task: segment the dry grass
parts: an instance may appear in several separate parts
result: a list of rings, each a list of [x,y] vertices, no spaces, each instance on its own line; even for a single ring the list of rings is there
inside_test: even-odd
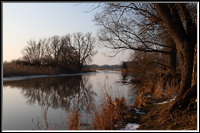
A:
[[[166,80],[163,78],[161,78],[157,83],[155,86],[154,91],[152,94],[152,97],[156,99],[160,99],[163,98],[167,99],[168,97],[168,99],[173,98],[171,97],[178,93],[178,89],[180,84],[178,84],[178,79],[176,78],[171,78],[167,80]]]
[[[36,75],[50,75],[57,74],[70,73],[87,72],[92,72],[90,71],[94,72],[96,70],[88,69],[84,69],[81,71],[80,71],[76,69],[74,68],[76,67],[67,66],[69,67],[60,67],[62,68],[56,67],[45,67],[39,66],[41,67],[29,66],[24,66],[12,63],[3,63],[3,77],[18,76]]]
[[[60,70],[58,68],[46,67],[47,68],[41,67],[27,66],[23,66],[14,64],[9,63],[11,64],[3,64],[3,77],[18,76],[34,75],[49,75],[56,74],[60,73]]]
[[[126,104],[125,99],[124,97],[119,98],[115,98],[114,102],[108,94],[105,98],[105,100],[99,105],[97,109],[89,109],[91,110],[92,118],[92,126],[91,126],[93,130],[111,130],[115,129],[115,124],[119,121],[123,122],[122,121],[122,115],[125,111],[127,108]]]
[[[197,110],[193,109],[193,110],[184,109],[186,110],[177,110],[175,111],[171,114],[169,113],[168,108],[169,107],[171,103],[165,103],[167,104],[154,105],[143,107],[150,112],[147,113],[147,114],[141,116],[140,119],[140,124],[141,124],[138,130],[197,130]]]
[[[174,98],[174,97],[178,92],[180,84],[180,75],[178,74],[172,74],[166,71],[164,72],[163,70],[162,74],[163,75],[156,78],[158,79],[153,78],[153,80],[145,80],[141,82],[139,82],[138,88],[138,96],[135,102],[135,105],[139,107],[144,106],[149,103],[149,98],[145,97],[148,95],[152,96],[151,97],[151,101],[153,98],[155,102],[158,101],[165,101]]]
[[[68,115],[67,128],[69,130],[80,130],[81,126],[81,124],[80,120],[81,116],[79,112],[80,111],[72,111],[70,115]]]
[[[91,107],[87,106],[92,118],[92,123],[85,128],[85,129],[90,130],[113,130],[116,128],[115,125],[117,122],[121,121],[121,122],[122,123],[122,117],[123,113],[125,113],[126,108],[127,110],[126,102],[125,98],[123,96],[120,98],[115,98],[114,102],[110,97],[107,92],[104,98],[101,102],[101,103],[98,107],[94,105]],[[81,129],[81,125],[80,118],[81,116],[78,111],[72,111],[72,112],[69,116],[68,114],[67,126],[69,130],[79,130]],[[121,126],[123,125],[121,124]]]
[[[138,92],[138,96],[136,102],[135,101],[136,106],[140,107],[148,113],[144,115],[141,115],[138,122],[141,124],[138,130],[197,130],[197,109],[195,108],[197,103],[193,102],[196,100],[191,101],[190,105],[192,106],[184,110],[176,110],[170,114],[169,109],[170,105],[171,106],[172,102],[170,102],[163,104],[152,104],[154,103],[158,103],[172,99],[174,95],[178,94],[178,92],[180,84],[180,75],[178,71],[176,74],[165,72],[161,74],[163,75],[157,78],[156,83],[151,80],[147,80],[141,84]],[[147,94],[151,96],[147,98]]]

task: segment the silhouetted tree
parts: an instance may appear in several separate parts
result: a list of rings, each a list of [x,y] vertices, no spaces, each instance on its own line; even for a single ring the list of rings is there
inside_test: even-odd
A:
[[[77,67],[77,69],[82,70],[83,66],[84,65],[92,61],[92,57],[98,52],[94,50],[95,46],[95,39],[90,32],[85,34],[78,32],[79,33],[75,33],[72,35],[68,34],[64,36],[60,37],[61,36],[55,36],[51,37],[48,39],[40,39],[37,43],[35,40],[31,40],[27,42],[28,44],[22,51],[23,56],[23,60],[33,64],[42,65],[50,65],[54,67],[70,68],[69,67],[69,66],[73,67]]]
[[[69,44],[70,48],[71,51],[71,48],[73,52],[72,53],[74,54],[69,54],[70,58],[74,58],[75,56],[75,64],[77,64],[78,69],[80,70],[84,67],[82,66],[88,62],[91,62],[92,61],[92,57],[98,52],[96,51],[94,51],[95,38],[91,36],[93,35],[92,34],[88,32],[89,33],[84,34],[80,32],[77,33],[74,33],[72,36],[71,40]]]

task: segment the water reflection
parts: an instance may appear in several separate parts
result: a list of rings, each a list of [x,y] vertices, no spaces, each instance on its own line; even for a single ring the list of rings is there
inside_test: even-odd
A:
[[[137,88],[138,88],[137,84],[134,84],[131,80],[135,78],[136,76],[132,74],[128,74],[128,72],[123,73],[122,71],[121,75],[122,79],[121,83],[124,85],[130,85],[129,89],[128,90],[127,89],[128,93],[129,102],[133,104],[134,106],[135,101],[137,98]]]
[[[89,81],[89,75],[83,76],[78,75],[80,76],[59,77],[38,78],[17,81],[7,82],[3,82],[3,86],[6,87],[6,86],[10,86],[11,88],[16,87],[20,89],[22,94],[27,100],[26,102],[31,105],[33,105],[37,103],[41,106],[41,104],[46,104],[46,105],[50,103],[51,107],[55,109],[61,108],[66,110],[67,112],[69,109],[80,110],[84,110],[86,111],[87,109],[85,105],[91,105],[92,102],[94,102],[94,96],[98,96],[97,95],[92,89],[92,85]]]
[[[127,80],[128,73],[127,72],[125,73],[120,74],[122,75],[122,80],[125,81]]]

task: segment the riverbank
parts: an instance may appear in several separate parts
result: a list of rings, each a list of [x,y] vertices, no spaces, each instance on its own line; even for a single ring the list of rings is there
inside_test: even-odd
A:
[[[135,106],[131,107],[133,111],[134,110],[138,110],[138,108],[141,112],[145,112],[142,114],[137,114],[137,112],[130,112],[130,116],[128,117],[132,118],[136,117],[138,118],[131,122],[141,125],[136,129],[139,130],[197,130],[197,126],[198,120],[197,121],[198,114],[197,107],[197,97],[193,97],[190,101],[189,105],[187,107],[174,110],[170,112],[171,107],[175,101],[177,95],[179,91],[180,79],[180,75],[178,74],[171,75],[170,73],[166,73],[161,76],[156,78],[155,82],[149,81],[142,79],[143,80],[134,79],[132,80],[133,84],[136,84],[138,88],[138,94],[137,98],[135,102]],[[131,121],[126,121],[127,124]],[[126,71],[125,71],[121,73],[126,73]]]
[[[74,68],[71,67],[64,69],[57,67],[42,67],[28,66],[24,66],[13,64],[3,64],[3,78],[7,78],[15,76],[41,76],[46,75],[44,76],[48,75],[50,76],[62,74],[74,74],[81,73],[92,72],[96,72],[96,70],[94,69],[88,69],[78,70]]]
[[[169,101],[164,101],[166,102],[160,101],[159,103],[155,103],[155,99],[149,97],[147,98],[149,103],[139,109],[143,110],[142,111],[146,112],[146,114],[140,115],[138,119],[138,124],[140,124],[139,128],[136,129],[139,130],[197,130],[197,110],[196,106],[197,102],[195,102],[195,99],[191,100],[190,107],[187,108],[182,110],[176,110],[172,112],[169,112],[169,108],[170,106],[173,102],[173,100]]]

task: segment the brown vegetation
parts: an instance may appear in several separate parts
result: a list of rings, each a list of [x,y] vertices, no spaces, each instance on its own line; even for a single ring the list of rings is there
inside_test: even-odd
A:
[[[196,79],[193,80],[197,72],[195,69],[196,67],[195,60],[197,40],[197,3],[107,3],[103,4],[100,4],[97,6],[103,9],[95,15],[94,20],[97,25],[101,26],[101,27],[98,33],[98,37],[104,47],[110,48],[111,52],[109,51],[110,56],[115,56],[119,53],[128,49],[133,51],[135,56],[131,59],[137,62],[136,65],[138,65],[139,73],[140,82],[144,82],[142,84],[153,82],[154,87],[156,85],[157,81],[160,81],[156,77],[160,78],[159,74],[160,73],[154,70],[158,67],[163,67],[164,70],[168,69],[176,76],[176,69],[178,62],[181,66],[180,77],[180,84],[178,93],[176,99],[173,106],[171,106],[171,111],[180,108],[187,107],[189,103],[190,99],[197,96],[197,86]],[[139,59],[134,60],[135,57]],[[136,17],[129,17],[134,16]]]
[[[81,114],[80,116],[79,111],[72,111],[70,115],[68,116],[69,118],[68,117],[69,120],[67,126],[68,130],[80,130],[81,123],[80,120]]]
[[[149,100],[149,104],[141,108],[149,113],[145,114],[146,115],[141,115],[138,122],[141,124],[138,130],[197,130],[197,111],[194,105],[196,105],[195,100],[191,101],[191,104],[193,104],[193,107],[182,110],[175,110],[174,112],[170,113],[168,110],[169,106],[173,103],[171,102],[163,104],[158,104],[156,105],[151,103],[155,102],[155,100],[153,101],[150,97]]]
[[[39,68],[32,66],[24,66],[13,64],[3,64],[3,77],[18,76],[36,75],[46,75],[59,74],[60,72],[61,71],[57,68],[47,67],[48,68],[39,67]]]
[[[90,112],[92,119],[92,123],[85,128],[81,128],[81,123],[79,118],[81,117],[81,116],[78,111],[74,111],[71,113],[73,114],[68,116],[68,123],[67,121],[68,129],[71,130],[85,129],[90,130],[112,130],[116,129],[115,123],[119,122],[121,123],[118,128],[122,127],[123,115],[124,115],[126,110],[127,110],[127,106],[124,97],[119,98],[115,98],[115,99],[113,102],[110,96],[106,94],[106,95],[99,106],[97,108],[95,104],[93,107],[94,108],[88,108],[89,113]]]
[[[93,72],[97,70],[93,69],[83,68],[84,69],[80,70],[72,66],[55,67],[49,66],[35,66],[25,65],[17,64],[13,61],[11,62],[7,62],[3,63],[3,77],[17,76],[21,76],[36,75],[47,75],[62,74],[66,73],[68,74],[84,72]]]
[[[112,101],[111,97],[107,95],[106,99],[99,105],[97,109],[93,110],[92,117],[93,118],[92,125],[92,129],[95,130],[111,130],[115,129],[115,124],[119,121],[121,121],[122,124],[122,116],[127,108],[126,104],[125,99],[124,97],[114,99],[116,100],[114,101]]]
[[[194,98],[190,100],[190,102],[186,108],[180,109],[172,111],[170,110],[173,105],[174,101],[171,99],[175,99],[179,91],[180,83],[180,78],[181,78],[180,74],[177,74],[173,75],[169,73],[165,73],[160,76],[155,84],[152,82],[146,82],[141,84],[141,82],[140,81],[138,92],[138,96],[135,102],[135,105],[148,113],[144,115],[141,115],[138,122],[141,124],[138,130],[197,130],[197,102],[194,101],[198,98],[194,97]],[[164,101],[169,101],[167,102],[162,104],[158,104],[156,103],[161,103]]]

